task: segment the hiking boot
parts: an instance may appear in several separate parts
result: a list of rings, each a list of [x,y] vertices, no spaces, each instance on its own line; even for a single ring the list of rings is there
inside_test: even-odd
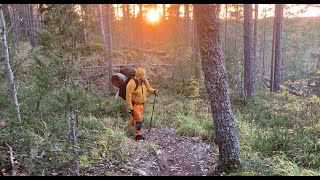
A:
[[[136,141],[141,141],[145,140],[145,137],[141,135],[137,135],[136,137]]]

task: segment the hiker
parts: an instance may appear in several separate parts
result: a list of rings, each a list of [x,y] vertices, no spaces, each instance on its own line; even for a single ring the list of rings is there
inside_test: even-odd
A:
[[[145,139],[146,138],[142,136],[142,118],[144,103],[146,102],[147,98],[147,92],[148,92],[152,94],[158,95],[158,90],[151,87],[146,77],[146,70],[142,68],[137,68],[136,71],[134,79],[131,79],[128,83],[126,89],[126,100],[129,113],[131,116],[131,122],[132,124],[135,128],[135,139],[136,141],[140,141]],[[135,79],[137,82],[138,87],[136,89],[136,84]]]

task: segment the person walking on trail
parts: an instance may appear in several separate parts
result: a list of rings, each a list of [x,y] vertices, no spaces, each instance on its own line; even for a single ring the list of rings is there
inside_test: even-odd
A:
[[[147,92],[153,94],[158,95],[158,90],[151,87],[146,77],[146,70],[142,68],[137,68],[136,71],[135,77],[128,82],[126,89],[126,101],[129,113],[131,116],[131,122],[132,124],[135,128],[135,140],[138,141],[144,140],[145,138],[142,134],[142,124],[143,118],[142,118],[144,103],[146,102],[147,98]]]

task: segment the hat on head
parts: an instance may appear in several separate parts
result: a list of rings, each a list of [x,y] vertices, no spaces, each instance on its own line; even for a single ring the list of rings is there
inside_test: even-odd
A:
[[[142,68],[141,69],[140,67],[136,69],[136,75],[135,73],[136,78],[140,78],[146,74],[146,70]]]

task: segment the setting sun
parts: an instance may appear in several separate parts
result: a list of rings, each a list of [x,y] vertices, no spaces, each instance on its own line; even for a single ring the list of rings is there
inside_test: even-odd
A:
[[[158,21],[159,21],[160,17],[160,13],[154,9],[151,9],[147,11],[146,16],[147,20],[152,23],[154,23]]]

